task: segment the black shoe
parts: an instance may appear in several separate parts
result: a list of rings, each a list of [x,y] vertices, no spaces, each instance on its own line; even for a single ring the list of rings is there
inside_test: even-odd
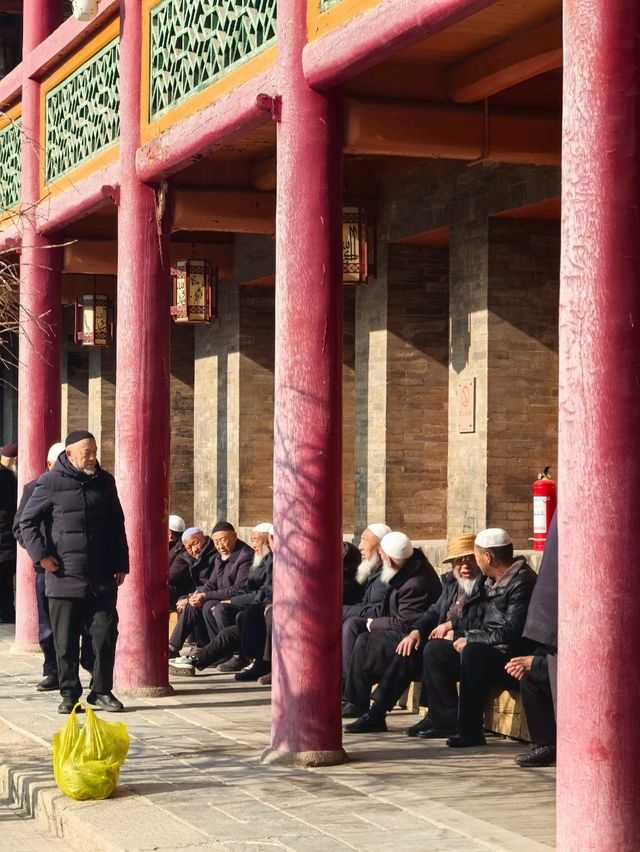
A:
[[[524,768],[533,767],[541,767],[555,765],[556,761],[556,746],[533,745],[529,752],[516,755],[514,760],[517,765]]]
[[[72,712],[77,702],[75,699],[72,699],[63,697],[62,701],[58,707],[58,713],[68,715]],[[84,711],[83,707],[78,707],[77,713],[83,713]]]
[[[59,684],[57,675],[48,675],[39,683],[38,683],[36,687],[37,691],[53,691],[59,689]]]
[[[369,712],[367,707],[360,707],[348,702],[344,702],[342,705],[342,718],[350,719],[348,718],[358,719]]]
[[[168,653],[168,658],[169,660],[178,658],[180,655],[180,651],[176,649],[171,646],[169,646]]]
[[[353,722],[348,724],[343,727],[344,732],[349,733],[362,733],[385,732],[389,731],[384,717],[375,716],[368,712]]]
[[[444,739],[456,736],[456,729],[442,729],[431,727],[418,732],[416,736],[421,739]]]
[[[111,692],[106,694],[99,694],[91,690],[87,697],[87,703],[106,710],[110,712],[119,712],[124,710],[124,706]]]
[[[464,748],[487,745],[485,738],[482,734],[474,735],[462,735],[458,734],[450,737],[446,742],[446,746],[453,748]]]
[[[249,665],[251,661],[246,657],[240,654],[233,654],[228,660],[220,662],[217,666],[218,671],[227,673],[240,672]]]
[[[420,735],[420,732],[429,730],[433,728],[433,724],[428,712],[423,718],[416,723],[405,730],[405,734],[410,737],[416,737]]]
[[[239,672],[235,674],[235,680],[244,682],[257,681],[259,677],[266,674],[270,671],[270,667],[263,661],[256,661]]]

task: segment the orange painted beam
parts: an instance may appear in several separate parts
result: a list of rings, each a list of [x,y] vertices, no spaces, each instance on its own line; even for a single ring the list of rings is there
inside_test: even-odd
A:
[[[275,213],[276,205],[275,194],[267,192],[236,190],[202,190],[178,189],[175,193],[173,224],[173,231],[213,231],[272,234],[275,230]]]
[[[477,102],[542,73],[562,67],[562,19],[558,18],[512,38],[473,56],[445,73],[445,86],[448,97],[458,103]]]
[[[349,99],[345,100],[345,154],[421,157],[443,157],[453,159],[556,165],[560,164],[561,148],[561,117],[553,112],[521,112],[510,110],[492,111],[486,121],[483,109],[475,106],[453,106],[437,104],[394,103]]]

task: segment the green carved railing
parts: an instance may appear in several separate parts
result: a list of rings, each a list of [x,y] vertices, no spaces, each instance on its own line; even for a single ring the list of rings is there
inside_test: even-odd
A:
[[[153,121],[190,96],[210,85],[232,69],[251,58],[274,42],[276,34],[276,0],[161,0],[150,12],[150,44],[149,121]]]
[[[117,36],[50,91],[46,94],[45,137],[45,182],[49,184],[117,141],[119,137],[119,40]]]
[[[342,0],[319,0],[319,8],[320,12],[325,12],[330,8],[338,4]]]
[[[0,130],[0,214],[16,206],[20,202],[21,176],[20,153],[20,138],[21,118],[16,118]]]

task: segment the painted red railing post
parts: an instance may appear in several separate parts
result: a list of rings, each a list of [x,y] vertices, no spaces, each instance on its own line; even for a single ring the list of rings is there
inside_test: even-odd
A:
[[[61,249],[55,246],[55,238],[46,238],[36,233],[36,205],[40,196],[40,165],[45,152],[40,150],[40,83],[25,76],[22,89],[21,160],[21,212],[19,226],[22,233],[22,244],[20,260],[20,313],[18,393],[19,496],[24,484],[43,472],[49,446],[60,439],[61,386],[60,365],[61,277]],[[38,616],[33,565],[24,550],[18,546],[16,586],[16,625],[15,640],[17,648],[38,647]],[[62,0],[24,0],[23,21],[23,56],[28,56],[62,21]]]
[[[120,168],[121,188],[118,212],[117,368],[116,397],[116,479],[124,511],[130,550],[130,574],[119,592],[120,637],[116,656],[115,688],[128,694],[157,695],[169,692],[167,656],[168,639],[167,544],[169,436],[169,279],[169,239],[160,229],[156,215],[161,202],[154,189],[137,179],[135,157],[140,139],[140,103],[142,52],[142,12],[139,0],[122,0],[120,5],[121,23],[120,50]]]
[[[306,37],[305,3],[295,0],[280,0],[278,8],[278,69],[281,110],[277,144],[275,417],[274,476],[275,567],[272,720],[272,747],[264,754],[264,761],[317,765],[342,762],[340,697],[341,691],[340,641],[342,565],[341,468],[341,356],[342,334],[341,231],[342,124],[340,98],[334,93],[320,94],[309,88],[302,73],[302,50]]]
[[[560,306],[559,525],[560,547],[557,820],[557,847],[565,852],[619,852],[640,849],[640,782],[638,700],[640,677],[640,619],[634,587],[637,581],[640,405],[640,250],[638,208],[640,197],[639,131],[640,7],[625,0],[565,0],[562,184],[562,246]]]

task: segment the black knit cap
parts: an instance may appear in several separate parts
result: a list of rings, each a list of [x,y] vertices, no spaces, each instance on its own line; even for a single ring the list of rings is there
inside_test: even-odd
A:
[[[65,447],[67,447],[82,440],[88,439],[92,439],[95,441],[94,435],[90,432],[86,430],[77,430],[72,432],[66,437],[65,442]]]
[[[234,526],[230,523],[226,521],[220,521],[214,526],[212,530],[212,534],[223,531],[228,531],[235,532]]]

